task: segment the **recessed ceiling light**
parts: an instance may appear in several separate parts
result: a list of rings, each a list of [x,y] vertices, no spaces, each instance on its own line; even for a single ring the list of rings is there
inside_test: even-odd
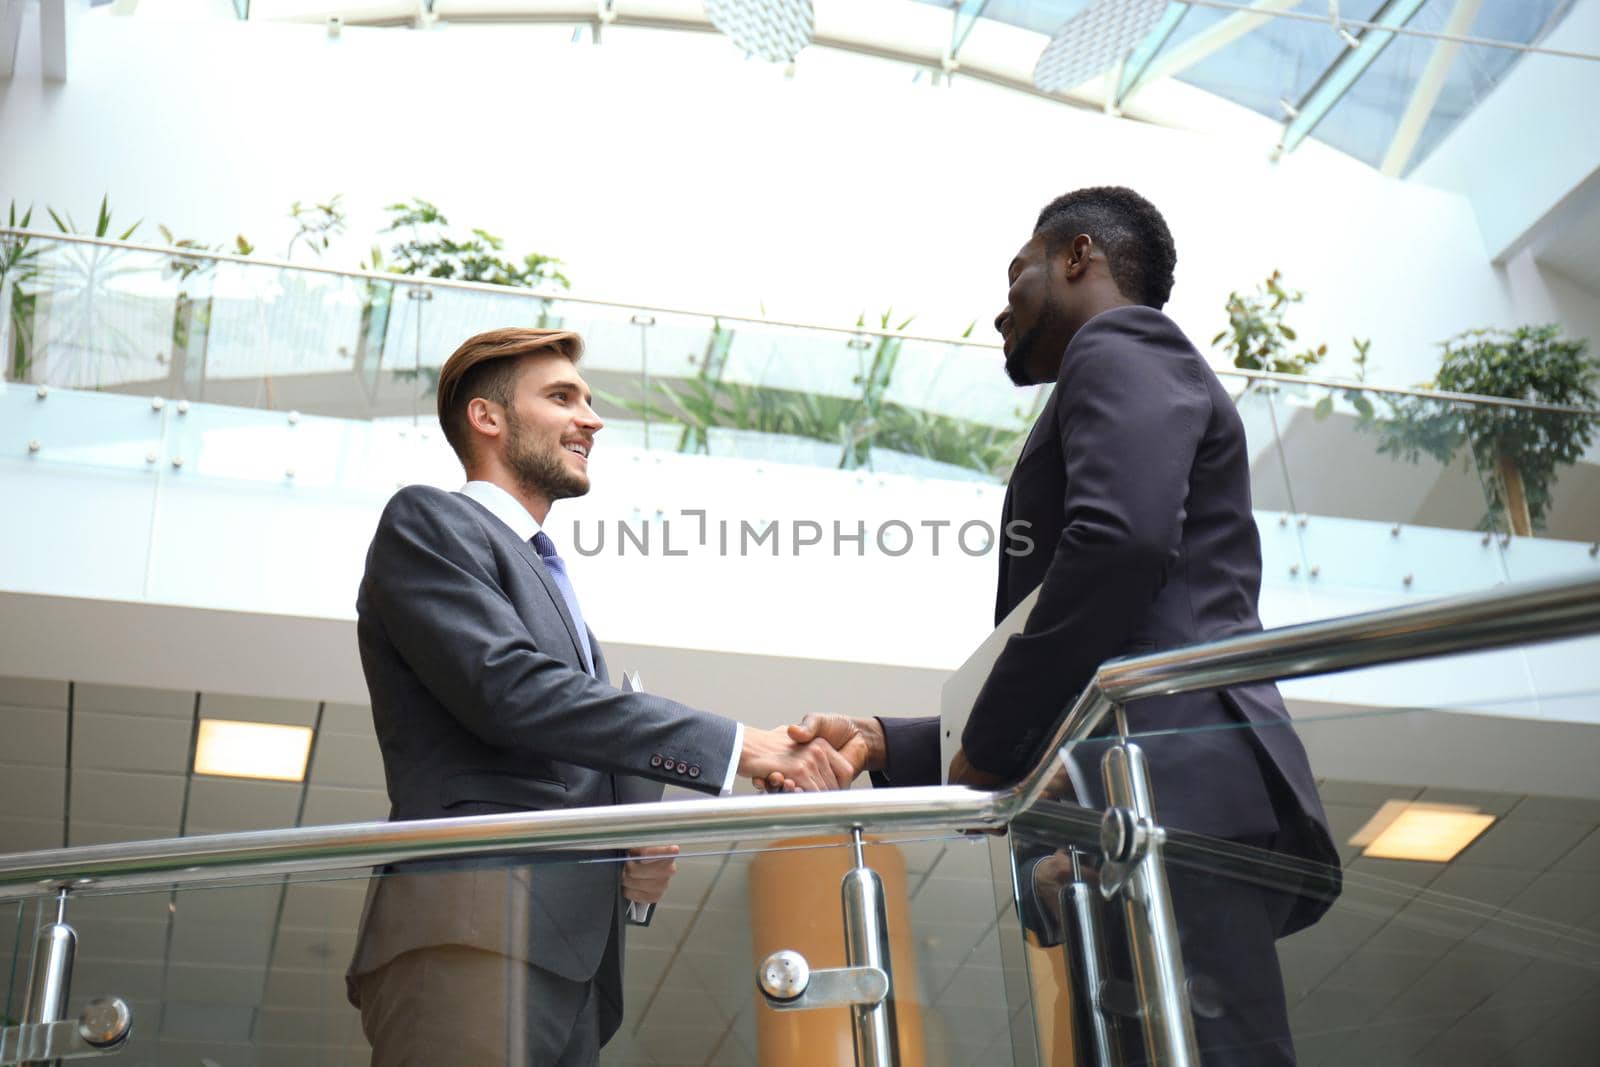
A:
[[[310,727],[201,718],[194,764],[195,774],[283,781],[302,781],[305,776],[313,732]]]
[[[1468,806],[1396,801],[1387,801],[1374,817],[1356,834],[1348,842],[1362,848],[1366,857],[1445,863],[1451,860],[1494,823],[1495,817]]]

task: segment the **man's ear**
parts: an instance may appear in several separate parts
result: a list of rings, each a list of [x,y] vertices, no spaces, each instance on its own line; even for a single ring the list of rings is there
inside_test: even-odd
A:
[[[499,406],[481,397],[474,397],[467,406],[466,414],[469,427],[475,432],[491,438],[501,436],[506,424],[505,412]]]
[[[1078,280],[1087,271],[1095,249],[1091,237],[1086,234],[1078,234],[1065,251],[1063,267],[1066,278],[1070,281]]]

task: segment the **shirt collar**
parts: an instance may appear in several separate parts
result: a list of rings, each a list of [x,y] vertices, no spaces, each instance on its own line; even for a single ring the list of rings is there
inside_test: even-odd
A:
[[[530,541],[541,529],[540,524],[513,495],[498,485],[487,481],[475,480],[465,483],[460,492],[483,506],[524,541]]]

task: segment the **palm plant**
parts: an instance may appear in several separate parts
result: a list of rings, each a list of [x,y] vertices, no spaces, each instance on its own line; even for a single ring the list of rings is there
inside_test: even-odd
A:
[[[29,238],[8,236],[0,240],[0,295],[8,294],[5,300],[9,325],[9,357],[6,362],[6,378],[16,381],[27,381],[31,373],[34,321],[38,295],[32,284],[39,278],[39,248],[31,247]],[[14,200],[8,211],[8,227],[27,230],[31,222],[32,208],[27,208],[19,218]]]
[[[48,372],[55,383],[96,387],[109,375],[103,374],[97,357],[107,356],[113,364],[125,364],[143,356],[142,347],[126,326],[126,318],[113,307],[112,294],[120,281],[152,271],[152,265],[131,251],[62,241],[40,273],[41,288],[49,290],[51,314],[61,318],[66,335],[79,340],[70,346],[62,345],[68,352],[79,351],[91,357],[89,367],[65,364]],[[108,197],[103,197],[90,235],[99,238],[113,237]],[[71,214],[46,209],[57,230],[69,234],[82,233]],[[35,345],[31,362],[49,358],[57,344]],[[138,221],[114,234],[114,240],[127,241],[142,224]],[[37,370],[30,364],[30,375]]]

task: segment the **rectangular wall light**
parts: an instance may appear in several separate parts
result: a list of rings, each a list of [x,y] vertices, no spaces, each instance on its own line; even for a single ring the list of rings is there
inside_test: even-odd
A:
[[[1445,863],[1451,860],[1493,824],[1495,817],[1466,806],[1422,803],[1396,800],[1386,802],[1372,819],[1348,841],[1362,848],[1366,857]]]
[[[200,723],[193,772],[206,775],[296,782],[304,780],[313,733],[310,727],[201,718]]]

